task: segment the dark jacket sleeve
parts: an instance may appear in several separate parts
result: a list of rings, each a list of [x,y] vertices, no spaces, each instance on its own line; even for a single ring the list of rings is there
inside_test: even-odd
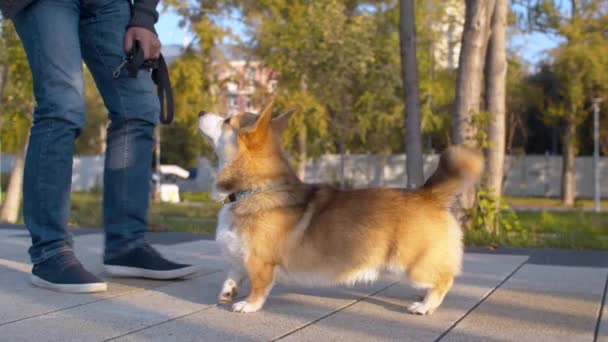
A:
[[[129,26],[133,26],[142,27],[156,33],[154,26],[158,20],[159,15],[156,9],[159,0],[134,0],[132,16]]]

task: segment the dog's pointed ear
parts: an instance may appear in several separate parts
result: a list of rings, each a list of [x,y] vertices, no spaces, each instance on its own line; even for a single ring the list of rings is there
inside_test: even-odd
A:
[[[272,127],[276,132],[281,133],[288,127],[289,121],[296,110],[292,109],[288,111],[283,113],[279,116],[271,120],[271,123]]]
[[[261,112],[253,126],[250,128],[249,133],[254,134],[258,134],[267,131],[270,122],[272,117],[272,111],[275,99],[274,95],[268,103]]]

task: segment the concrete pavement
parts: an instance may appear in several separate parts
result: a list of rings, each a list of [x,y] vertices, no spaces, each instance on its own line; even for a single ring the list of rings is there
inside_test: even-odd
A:
[[[150,234],[150,239],[163,254],[178,261],[199,263],[203,270],[190,279],[179,281],[152,281],[133,279],[109,279],[109,291],[101,294],[87,295],[60,294],[32,287],[28,282],[30,267],[27,252],[29,239],[25,231],[16,226],[0,228],[0,341],[267,341],[272,340],[295,341],[608,341],[608,310],[606,300],[606,289],[608,282],[608,252],[545,250],[500,250],[492,252],[472,248],[465,254],[464,271],[438,311],[432,316],[413,316],[405,313],[406,307],[423,293],[391,278],[371,285],[330,288],[303,288],[278,284],[274,289],[263,311],[252,314],[230,313],[228,305],[216,305],[216,298],[227,271],[227,266],[213,241],[196,235],[163,233]],[[87,268],[104,277],[101,266],[102,236],[98,231],[81,231],[75,236],[76,252]]]

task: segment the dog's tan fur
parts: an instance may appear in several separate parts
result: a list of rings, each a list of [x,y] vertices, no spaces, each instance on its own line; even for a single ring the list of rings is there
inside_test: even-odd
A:
[[[449,208],[455,196],[467,186],[471,186],[482,172],[483,164],[480,153],[462,146],[453,146],[443,153],[437,171],[420,190],[412,191],[397,189],[370,189],[343,191],[324,185],[316,186],[302,183],[291,168],[281,148],[280,136],[289,119],[289,114],[271,120],[272,103],[258,116],[246,113],[239,114],[224,122],[222,130],[231,130],[236,134],[236,155],[219,171],[216,187],[226,193],[253,189],[261,191],[225,206],[219,229],[232,234],[232,261],[234,266],[220,294],[220,302],[233,300],[244,277],[250,278],[251,290],[246,300],[234,305],[234,311],[251,312],[259,310],[263,305],[273,284],[275,271],[279,270],[291,279],[308,284],[352,284],[359,281],[373,281],[384,271],[401,274],[415,285],[429,289],[424,301],[408,307],[410,312],[420,314],[432,313],[440,304],[460,271],[463,251],[461,231]],[[218,241],[225,242],[220,236],[224,233],[218,233]]]

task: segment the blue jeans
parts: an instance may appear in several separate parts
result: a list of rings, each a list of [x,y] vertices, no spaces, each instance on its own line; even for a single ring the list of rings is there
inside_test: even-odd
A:
[[[83,59],[92,74],[109,112],[110,125],[108,129],[104,176],[103,214],[105,230],[105,258],[112,258],[143,242],[149,204],[154,129],[159,117],[160,105],[149,73],[142,70],[137,78],[129,78],[125,72],[117,79],[113,79],[113,73],[125,54],[123,47],[124,37],[132,12],[128,0],[98,0],[86,3],[79,0],[38,0],[14,17],[15,26],[25,49],[33,77],[36,104],[26,157],[24,177],[24,219],[32,239],[32,246],[29,250],[32,263],[39,263],[61,251],[72,249],[72,237],[67,228],[70,208],[70,198],[75,141],[85,122]]]

